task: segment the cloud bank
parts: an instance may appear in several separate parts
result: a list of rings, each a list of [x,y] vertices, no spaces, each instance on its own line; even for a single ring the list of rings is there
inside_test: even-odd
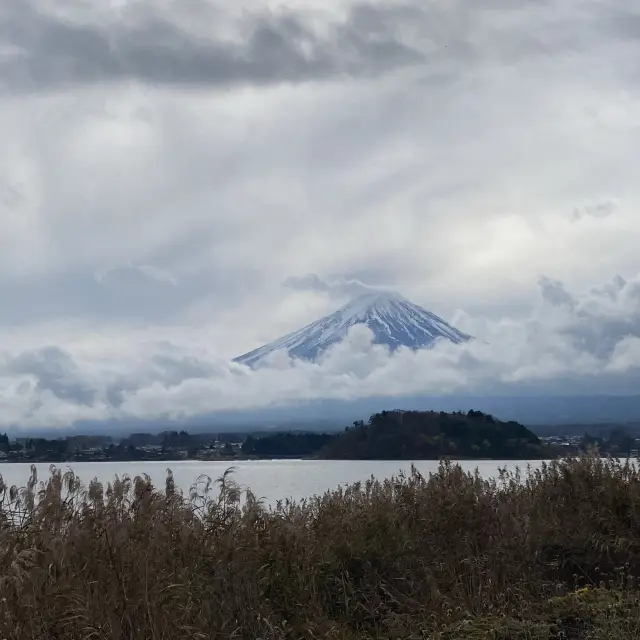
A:
[[[543,393],[570,394],[601,392],[616,394],[634,393],[640,380],[640,276],[627,281],[621,278],[578,296],[567,291],[562,283],[541,279],[539,302],[525,321],[505,318],[496,321],[459,314],[457,326],[477,337],[463,346],[442,342],[432,349],[415,352],[402,349],[392,354],[383,346],[372,344],[369,329],[355,325],[344,342],[332,347],[316,364],[291,359],[284,353],[277,353],[256,370],[232,363],[201,344],[183,344],[154,340],[138,343],[134,334],[126,340],[105,338],[98,344],[69,343],[65,348],[50,346],[18,353],[4,352],[0,365],[0,401],[4,409],[1,419],[4,425],[41,426],[64,426],[75,420],[186,419],[220,410],[245,410],[316,399],[353,399],[367,397],[395,397],[420,394],[427,396],[456,393],[497,395],[532,390]]]

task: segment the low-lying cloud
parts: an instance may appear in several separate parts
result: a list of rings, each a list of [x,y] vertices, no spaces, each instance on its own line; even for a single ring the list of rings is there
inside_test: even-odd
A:
[[[372,344],[370,331],[364,326],[354,326],[345,340],[325,353],[317,363],[292,360],[284,353],[275,353],[255,371],[217,356],[211,347],[178,341],[105,339],[90,346],[86,342],[4,354],[0,366],[0,401],[3,407],[2,422],[8,426],[65,426],[77,420],[103,420],[108,421],[170,419],[180,421],[223,410],[250,410],[315,399],[350,399],[462,393],[507,395],[524,389],[541,393],[570,394],[596,391],[613,394],[633,393],[640,378],[640,276],[629,280],[618,277],[612,283],[594,288],[580,296],[569,292],[562,284],[545,278],[540,281],[541,298],[527,319],[490,320],[458,314],[457,327],[477,337],[464,346],[441,342],[432,349],[415,352],[403,349],[391,354],[384,346]]]

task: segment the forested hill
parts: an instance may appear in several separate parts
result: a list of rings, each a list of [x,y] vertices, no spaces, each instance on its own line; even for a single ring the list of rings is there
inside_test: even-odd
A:
[[[382,411],[372,416],[368,424],[358,422],[337,435],[291,434],[275,434],[263,437],[249,438],[243,447],[243,454],[260,456],[312,456],[330,459],[436,459],[444,457],[467,458],[521,459],[543,457],[549,453],[535,434],[519,423],[498,421],[493,417],[478,411],[463,413],[404,411]]]
[[[368,425],[360,423],[348,429],[328,445],[325,456],[332,458],[367,459],[427,459],[445,456],[457,457],[518,458],[534,457],[541,451],[541,444],[537,436],[523,426],[515,422],[504,423],[488,415],[474,411],[450,414],[434,412],[400,411],[384,411],[371,417]]]

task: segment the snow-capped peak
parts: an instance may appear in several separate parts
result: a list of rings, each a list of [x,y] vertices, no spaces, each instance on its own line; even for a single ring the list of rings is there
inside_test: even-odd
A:
[[[345,317],[364,319],[374,311],[381,313],[388,313],[392,311],[395,305],[408,301],[404,297],[397,293],[389,291],[376,291],[363,294],[353,300],[340,309],[339,312]]]
[[[455,343],[467,341],[470,337],[446,323],[443,319],[411,302],[399,294],[391,291],[373,291],[361,295],[333,313],[281,338],[239,357],[234,361],[251,366],[274,351],[286,350],[290,356],[301,359],[314,360],[329,347],[345,338],[350,327],[359,324],[364,324],[372,331],[375,343],[387,345],[392,351],[402,346],[414,349],[432,347],[437,339],[446,339]]]

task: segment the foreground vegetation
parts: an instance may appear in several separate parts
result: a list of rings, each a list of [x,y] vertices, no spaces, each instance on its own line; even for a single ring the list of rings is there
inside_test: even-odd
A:
[[[415,471],[410,476],[358,484],[297,504],[284,502],[267,511],[250,492],[243,496],[228,473],[217,484],[203,478],[186,497],[177,492],[169,472],[164,491],[157,491],[147,478],[117,479],[106,489],[94,480],[85,492],[76,476],[54,469],[45,483],[38,484],[35,472],[24,490],[0,486],[0,639],[168,639],[181,638],[314,639],[431,638],[445,640],[492,638],[508,640],[625,639],[640,638],[640,475],[631,464],[605,459],[586,457],[557,461],[522,476],[504,473],[491,483],[443,461],[437,474],[424,478]]]

